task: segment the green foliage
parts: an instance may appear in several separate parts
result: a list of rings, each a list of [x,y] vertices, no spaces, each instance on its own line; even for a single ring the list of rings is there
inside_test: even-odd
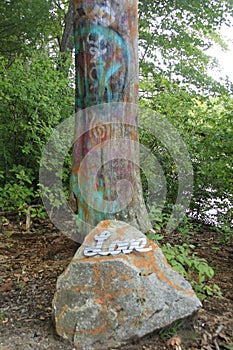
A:
[[[225,1],[214,1],[196,2],[159,2],[139,1],[141,58],[140,59],[141,76],[140,89],[140,104],[151,108],[163,117],[167,118],[180,134],[188,149],[192,161],[194,172],[194,190],[190,210],[201,220],[206,219],[206,212],[216,205],[218,221],[223,222],[222,227],[228,238],[232,223],[232,215],[229,215],[233,192],[232,179],[232,114],[233,110],[232,101],[232,83],[228,81],[222,81],[222,86],[207,75],[207,68],[216,64],[204,53],[214,42],[226,49],[226,45],[219,34],[219,29],[224,22],[229,25],[232,12],[232,4]],[[178,186],[176,166],[171,155],[163,144],[144,130],[140,135],[140,140],[154,155],[163,169],[166,180],[167,190],[167,196],[163,213],[158,216],[152,211],[153,223],[156,229],[165,228],[164,219],[169,213],[176,200]],[[147,200],[147,182],[142,178],[145,200]],[[217,93],[218,97],[210,97]],[[212,200],[218,201],[217,205]]]
[[[51,35],[51,22],[53,18],[52,7],[53,9],[53,0],[1,0],[0,5],[1,20],[0,27],[0,54],[6,57],[10,60],[19,54],[28,54],[28,51],[35,47],[38,49],[42,46],[44,42],[48,40],[48,36]]]
[[[210,281],[214,276],[214,270],[208,263],[206,259],[198,257],[194,252],[195,246],[191,244],[184,243],[179,245],[172,245],[169,243],[161,243],[161,248],[168,262],[174,269],[188,280],[199,298],[202,299],[206,298],[206,296],[221,295],[219,287],[215,284],[211,284]],[[157,241],[163,239],[163,236],[153,233],[149,233],[148,238]]]
[[[222,41],[218,32],[223,23],[230,24],[230,17],[232,13],[232,5],[225,1],[194,1],[190,2],[180,1],[154,1],[144,0],[139,2],[139,42],[141,49],[140,62],[142,81],[146,78],[150,78],[154,81],[173,80],[177,80],[182,83],[182,86],[187,86],[190,90],[203,91],[210,90],[214,92],[221,91],[221,86],[208,76],[207,69],[209,65],[216,65],[215,61],[204,52],[215,42],[224,46]],[[158,84],[157,88],[163,90],[163,84]]]
[[[232,96],[226,93],[231,91],[231,82],[222,82],[221,86],[208,76],[207,68],[214,63],[205,51],[214,42],[225,48],[225,44],[217,31],[223,23],[229,23],[229,15],[232,10],[232,2],[222,1],[154,1],[144,0],[139,2],[140,84],[140,103],[153,109],[169,120],[179,132],[187,146],[192,159],[195,175],[194,193],[190,210],[197,213],[199,220],[204,218],[203,202],[206,210],[210,208],[213,196],[222,200],[222,207],[218,214],[222,224],[218,231],[228,243],[232,235],[230,226],[232,215],[223,200],[227,198],[231,201],[233,191],[231,170],[232,160],[232,127],[231,123],[233,108]],[[74,95],[71,58],[62,56],[59,51],[65,20],[65,13],[70,2],[66,0],[3,0],[0,4],[1,15],[0,86],[0,205],[3,210],[18,208],[38,201],[38,172],[41,152],[54,127],[73,113]],[[165,174],[167,186],[167,197],[164,210],[161,214],[156,213],[156,207],[150,210],[156,230],[163,229],[176,199],[178,183],[176,167],[172,157],[163,145],[144,130],[140,130],[140,141],[153,152]],[[71,166],[70,158],[67,158],[63,172],[63,182],[68,193],[69,170]],[[194,230],[189,221],[179,227],[180,232],[185,236]],[[143,178],[144,196],[147,200],[147,179]],[[209,97],[217,92],[218,98]],[[31,212],[39,210],[35,208]]]
[[[165,212],[162,212],[158,207],[157,209],[156,203],[152,203],[154,204],[149,205],[149,218],[152,224],[153,224],[153,228],[157,231],[160,231],[164,229],[169,218],[170,214]],[[149,234],[148,238],[151,239],[153,239],[153,234]],[[156,240],[159,240],[159,238],[157,234],[156,236]],[[164,237],[162,236],[161,236],[162,238]]]
[[[73,114],[73,91],[66,71],[60,71],[56,69],[59,59],[50,57],[46,52],[40,52],[24,60],[20,58],[16,59],[9,69],[5,69],[5,59],[0,60],[2,73],[2,78],[0,82],[0,168],[1,177],[0,179],[1,189],[1,208],[10,210],[14,208],[20,208],[26,204],[30,204],[33,198],[38,200],[38,187],[39,165],[42,149],[49,137],[54,127],[68,117]]]
[[[195,104],[188,114],[187,122],[189,129],[189,135],[192,134],[192,145],[189,141],[189,147],[192,155],[196,179],[196,188],[199,188],[199,193],[204,191],[206,197],[211,196],[213,192],[209,194],[209,189],[216,192],[215,196],[223,199],[229,193],[233,193],[233,182],[231,174],[232,152],[232,120],[233,102],[232,97],[225,96],[227,97],[216,99],[207,99],[206,101],[194,100]],[[188,138],[188,132],[185,136]]]
[[[215,227],[214,229],[216,230],[220,239],[222,243],[227,244],[231,244],[233,239],[233,230],[232,226],[229,222],[229,220],[226,220],[225,215],[224,217],[223,215],[219,217],[219,219],[221,223],[220,225]],[[232,219],[232,212],[230,218]]]
[[[38,218],[42,220],[45,220],[43,219],[47,218],[47,211],[46,213],[45,209],[43,205],[41,205],[37,207],[31,207],[30,217],[33,219],[34,218]]]
[[[25,173],[23,166],[13,166],[11,170],[10,169],[10,174],[12,178],[12,182],[8,182],[2,187],[0,187],[0,210],[4,211],[7,207],[7,210],[19,209],[23,209],[27,204],[31,203],[32,200],[35,194],[32,184],[32,177],[30,173]]]
[[[175,335],[177,335],[178,331],[184,326],[185,321],[183,320],[178,320],[180,321],[176,321],[171,325],[161,330],[159,333],[160,338],[166,341],[170,339]]]
[[[191,94],[178,86],[167,81],[167,84],[163,91],[157,93],[150,98],[142,97],[140,103],[148,106],[164,117],[166,117],[179,133],[186,145],[191,159],[194,172],[194,182],[193,195],[190,209],[197,214],[198,219],[204,219],[207,211],[217,205],[218,209],[217,216],[224,216],[224,225],[231,226],[232,216],[229,204],[232,200],[233,189],[232,174],[232,124],[233,102],[232,96],[227,94],[220,97],[205,97],[195,94]],[[173,160],[167,149],[152,135],[143,131],[140,135],[140,140],[154,155],[163,169],[167,185],[167,200],[165,212],[175,203],[177,191],[177,171]],[[146,191],[147,185],[144,180],[143,185],[144,191]],[[149,89],[153,89],[152,81]],[[213,199],[217,200],[217,204],[213,202]]]
[[[192,236],[194,236],[196,232],[200,229],[201,225],[200,223],[198,224],[194,224],[193,219],[185,215],[182,220],[182,221],[177,228],[177,230],[182,236],[182,237],[186,239],[186,240]]]

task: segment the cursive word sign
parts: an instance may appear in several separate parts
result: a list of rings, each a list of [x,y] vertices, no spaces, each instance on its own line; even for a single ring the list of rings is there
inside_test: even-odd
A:
[[[127,240],[119,241],[117,240],[111,243],[108,249],[108,250],[103,251],[102,249],[103,245],[103,242],[108,239],[111,235],[109,231],[104,231],[99,234],[100,235],[95,235],[94,239],[98,242],[97,243],[95,247],[89,247],[85,248],[83,254],[90,257],[92,256],[99,255],[105,256],[110,255],[119,255],[122,251],[124,254],[128,254],[135,250],[138,252],[147,252],[152,250],[151,246],[145,248],[145,247],[147,243],[147,239],[144,237],[136,239]]]

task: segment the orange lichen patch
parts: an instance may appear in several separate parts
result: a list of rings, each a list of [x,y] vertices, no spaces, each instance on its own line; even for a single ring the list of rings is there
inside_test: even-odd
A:
[[[104,296],[104,300],[111,299],[113,298],[114,294],[117,294],[113,292],[114,293],[109,294],[111,293],[106,293]],[[117,292],[119,292],[118,290]]]
[[[110,220],[104,220],[87,236],[86,237],[84,243],[90,245],[94,243],[95,245],[95,238],[94,240],[95,235],[101,234],[100,233],[104,230],[109,229],[111,228],[111,224]],[[129,230],[130,225],[125,225],[125,226],[118,230],[117,232],[119,235],[119,236],[123,235],[128,228]]]
[[[104,303],[104,299],[98,298],[100,299],[96,299],[95,301],[95,304],[103,304]]]
[[[178,286],[169,279],[159,268],[155,259],[154,252],[159,247],[155,243],[151,242],[150,243],[152,247],[152,250],[148,252],[142,253],[137,252],[126,255],[121,254],[117,256],[98,256],[80,259],[76,259],[71,262],[90,262],[99,263],[102,261],[107,261],[117,259],[122,259],[127,261],[131,260],[135,266],[141,270],[147,270],[151,272],[156,274],[160,280],[162,280],[175,289],[188,294],[192,295],[196,294],[191,290],[184,289]],[[99,271],[98,273],[95,278],[96,283],[98,283],[98,279]],[[97,270],[96,273],[97,274]]]
[[[156,274],[159,270],[159,269],[156,262],[154,256],[154,252],[155,248],[152,244],[152,249],[150,252],[142,253],[135,255],[137,254],[132,255],[134,265],[140,269],[146,269],[152,271],[154,271]],[[157,250],[157,245],[156,248]]]
[[[127,225],[123,226],[123,227],[118,229],[117,232],[118,235],[119,233],[119,237],[120,236],[126,232],[130,227],[129,225]]]
[[[62,333],[70,335],[73,335],[77,332],[72,329],[66,329],[62,328]]]
[[[102,229],[106,229],[110,227],[111,225],[111,221],[109,220],[105,220],[103,221],[102,221],[100,225],[97,227],[100,227]]]
[[[131,277],[133,276],[128,275],[124,275],[123,274],[119,275],[119,278],[122,280],[127,281],[133,278]]]
[[[143,309],[146,314],[151,315],[155,313],[156,311],[157,313],[157,310],[146,308],[144,307]]]
[[[111,277],[116,276],[117,275],[117,271],[113,270],[110,272]]]
[[[186,293],[189,294],[194,295],[195,293],[191,290],[184,289],[176,285],[167,277],[164,274],[159,268],[156,262],[153,249],[150,252],[144,253],[139,257],[138,255],[134,254],[133,257],[133,262],[136,267],[141,268],[143,267],[155,272],[160,280],[162,280],[175,289]],[[146,259],[140,259],[142,255]]]
[[[103,228],[101,227],[96,227],[92,233],[85,237],[84,244],[85,246],[86,244],[90,245],[94,244],[94,246],[96,242],[94,238],[96,234],[97,235],[100,234],[103,230]]]
[[[90,235],[89,233],[89,235],[85,237],[84,243],[86,246],[86,244],[90,245],[94,244],[92,243],[95,242],[94,237],[97,233],[98,234],[98,230],[96,233],[96,228],[94,232],[93,233],[93,234]]]
[[[101,278],[100,273],[100,271],[98,267],[98,263],[96,264],[95,264],[93,268],[94,270],[94,279],[95,285],[99,285],[100,281],[100,276]]]
[[[171,265],[169,264],[165,256],[163,259],[163,260],[165,264],[167,267],[172,269]]]
[[[59,321],[69,309],[69,306],[68,305],[64,305],[62,308],[62,310],[59,314],[55,319],[56,319],[56,323],[59,322]]]
[[[134,328],[136,326],[141,327],[141,323],[142,317],[141,315],[139,316],[137,316],[133,319],[132,320],[129,324],[130,329],[131,327]]]

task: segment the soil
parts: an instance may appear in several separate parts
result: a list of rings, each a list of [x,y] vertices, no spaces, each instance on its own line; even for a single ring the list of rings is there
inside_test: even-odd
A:
[[[78,247],[77,243],[62,235],[50,222],[35,222],[28,232],[21,226],[7,222],[0,236],[0,345],[0,350],[73,350],[73,346],[57,336],[53,327],[51,303],[55,291],[57,278],[69,263]],[[194,236],[190,236],[189,242],[195,245],[195,251],[198,256],[204,257],[215,270],[215,275],[212,283],[216,283],[221,288],[222,296],[217,295],[206,298],[203,302],[203,306],[191,326],[176,325],[161,333],[152,334],[142,339],[133,339],[131,344],[121,348],[121,350],[139,350],[168,349],[183,350],[188,349],[192,350],[199,349],[210,350],[233,349],[233,244],[221,242],[221,236],[208,226],[203,226]],[[185,240],[178,232],[164,239],[172,244],[179,244]],[[181,339],[181,349],[172,345],[175,339],[169,339],[175,334]]]

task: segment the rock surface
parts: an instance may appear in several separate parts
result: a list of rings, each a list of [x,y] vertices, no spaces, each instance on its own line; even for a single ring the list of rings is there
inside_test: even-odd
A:
[[[134,338],[140,337],[167,326],[173,322],[191,315],[200,308],[201,304],[188,282],[169,266],[160,248],[154,243],[150,241],[139,231],[135,228],[123,222],[115,221],[102,221],[86,238],[82,245],[77,251],[73,259],[63,274],[58,278],[56,291],[53,302],[53,310],[57,334],[69,340],[79,350],[101,350],[119,347]],[[110,250],[111,245],[114,249],[110,255],[99,255]],[[104,231],[106,237],[100,243],[100,238]],[[129,249],[130,245],[136,247],[136,249]],[[92,249],[101,245],[101,249]],[[146,245],[142,242],[146,239]],[[89,254],[94,256],[84,256]]]

